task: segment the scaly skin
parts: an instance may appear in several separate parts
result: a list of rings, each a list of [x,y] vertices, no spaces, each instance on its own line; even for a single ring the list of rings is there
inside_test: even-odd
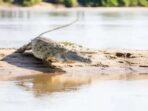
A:
[[[70,62],[74,61],[87,63],[91,63],[91,60],[78,53],[68,49],[59,43],[56,42],[52,40],[41,37],[36,37],[38,38],[33,39],[31,42],[26,45],[25,45],[17,50],[16,52],[19,53],[23,53],[25,50],[32,49],[32,52],[35,57],[42,60],[46,63],[47,63],[51,64],[49,63],[56,61],[67,62],[71,61]]]

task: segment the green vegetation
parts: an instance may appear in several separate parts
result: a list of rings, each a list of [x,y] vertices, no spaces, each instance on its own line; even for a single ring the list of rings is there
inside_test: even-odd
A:
[[[53,3],[57,4],[58,3],[64,3],[64,0],[44,0],[42,1]]]
[[[119,5],[119,4],[118,0],[102,0],[102,5],[108,7],[120,6]]]
[[[139,2],[142,0],[123,0],[124,7],[125,6],[139,6]]]
[[[3,0],[4,2],[13,3],[15,1],[13,0]]]
[[[2,0],[0,0],[0,5],[2,2]]]
[[[77,0],[64,0],[64,3],[66,7],[73,7],[77,5]]]
[[[133,6],[131,7],[136,6],[141,6],[148,7],[148,0],[78,0],[78,3],[83,6],[87,6],[85,7],[90,6],[98,6],[113,7],[117,7],[124,6],[126,7]]]
[[[78,3],[83,6],[88,7],[93,6],[91,7],[102,6],[104,5],[102,3],[105,1],[103,0],[78,0]]]
[[[0,0],[0,3],[9,3],[16,4],[24,6],[31,6],[39,3],[43,1],[44,0]]]
[[[139,1],[141,6],[143,6],[148,7],[148,0],[141,0]]]
[[[39,3],[43,1],[41,0],[22,0],[22,5],[25,6],[31,6]]]
[[[24,6],[31,6],[37,4],[41,2],[47,2],[57,4],[63,4],[67,7],[81,6],[88,7],[95,7],[99,6],[108,7],[118,7],[122,6],[129,7],[137,6],[148,7],[148,0],[0,0],[0,5],[3,1],[4,2],[15,4],[18,4]]]

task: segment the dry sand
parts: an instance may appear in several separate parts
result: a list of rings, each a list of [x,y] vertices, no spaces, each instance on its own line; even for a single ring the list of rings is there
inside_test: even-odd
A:
[[[123,79],[127,80],[142,79],[147,79],[148,77],[148,51],[136,50],[115,49],[94,50],[90,51],[80,52],[92,59],[92,63],[90,64],[78,63],[53,63],[56,67],[53,68],[45,66],[41,61],[35,58],[29,53],[19,54],[20,53],[15,53],[13,52],[17,49],[0,49],[0,60],[1,58],[0,65],[0,80],[15,80],[21,78],[27,78],[32,76],[45,75],[59,75],[55,78],[66,80],[70,80],[70,79],[74,80],[78,80],[79,79],[92,81],[93,80],[100,79],[104,80],[109,79]]]

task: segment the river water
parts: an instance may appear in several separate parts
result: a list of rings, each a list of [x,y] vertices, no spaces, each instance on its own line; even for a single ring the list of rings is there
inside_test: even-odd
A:
[[[17,81],[9,82],[0,82],[0,109],[3,111],[100,111],[98,110],[105,111],[147,111],[148,109],[148,81],[146,80],[141,80],[131,81],[121,80],[99,81],[99,80],[91,83],[77,84],[73,83],[72,81],[68,80],[67,83],[61,84],[60,85],[58,81],[53,83],[49,78],[43,79],[33,79]]]
[[[71,26],[45,35],[47,38],[51,38],[58,41],[70,41],[92,48],[119,48],[142,49],[148,49],[148,12],[135,11],[123,12],[118,11],[113,12],[107,11],[108,12],[98,11],[67,11],[60,12],[52,11],[34,11],[14,10],[16,11],[8,10],[10,11],[0,10],[0,48],[17,48],[37,36],[41,33],[49,29],[66,24],[78,18],[80,18],[78,22]],[[31,77],[27,79],[23,79],[12,81],[0,81],[0,110],[3,111],[148,111],[148,80],[97,80],[93,81],[87,77],[85,78],[73,78],[73,75],[66,78],[62,78],[55,75],[49,75],[47,76]]]
[[[62,25],[69,23],[79,17],[79,21],[72,26],[58,30],[47,34],[43,36],[50,38],[54,40],[61,41],[69,41],[77,43],[90,48],[121,48],[144,49],[148,49],[148,30],[147,32],[148,26],[148,11],[111,11],[62,11],[58,12],[54,11],[35,11],[13,10],[8,10],[10,11],[0,10],[0,47],[10,48],[15,47],[19,47],[26,43],[30,40],[37,36],[41,33],[45,31],[56,27]]]

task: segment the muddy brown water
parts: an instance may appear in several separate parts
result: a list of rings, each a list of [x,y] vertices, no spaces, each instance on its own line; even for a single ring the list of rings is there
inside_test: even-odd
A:
[[[148,111],[148,79],[135,80],[123,78],[120,80],[107,80],[93,79],[93,74],[90,76],[86,75],[81,76],[67,75],[69,76],[50,74],[52,75],[41,75],[29,77],[22,78],[18,78],[12,81],[0,81],[0,110],[3,111],[100,111]],[[79,16],[80,18],[79,22],[72,26],[46,35],[46,37],[51,38],[55,40],[71,41],[92,48],[123,48],[140,49],[144,49],[148,48],[147,40],[148,32],[148,12],[146,11],[142,12],[138,11],[120,12],[111,12],[95,11],[91,12],[87,11],[69,12],[41,11],[29,11],[19,10],[15,11],[9,10],[10,11],[0,10],[0,48],[7,48],[18,47],[26,43],[30,40],[35,37],[42,32],[50,28],[65,24]]]

